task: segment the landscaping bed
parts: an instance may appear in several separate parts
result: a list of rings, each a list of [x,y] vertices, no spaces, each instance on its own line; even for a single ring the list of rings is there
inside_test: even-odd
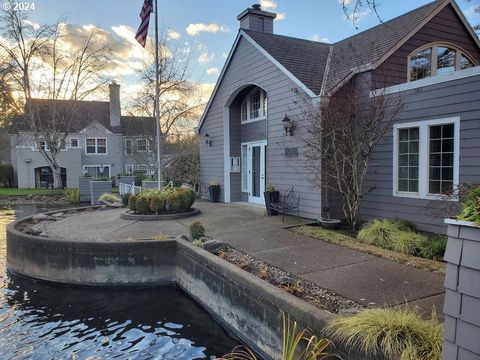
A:
[[[27,205],[44,204],[68,204],[69,202],[65,195],[63,190],[32,189],[3,188],[0,188],[0,204],[8,205],[23,204]]]
[[[280,269],[254,257],[228,245],[223,244],[216,250],[212,251],[212,253],[225,260],[269,283],[276,286],[293,295],[311,304],[335,314],[349,312],[355,312],[365,307],[352,300],[343,297],[301,278]]]
[[[443,274],[445,274],[446,269],[446,265],[444,262],[427,259],[379,247],[379,246],[363,243],[361,242],[353,236],[353,232],[348,230],[333,230],[325,229],[317,225],[303,225],[301,226],[293,227],[289,228],[290,231],[294,231],[300,234],[349,248],[364,252],[391,260],[396,262],[426,270]]]

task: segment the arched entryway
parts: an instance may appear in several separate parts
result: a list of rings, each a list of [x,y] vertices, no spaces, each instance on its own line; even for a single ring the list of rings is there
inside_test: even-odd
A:
[[[54,181],[53,178],[53,174],[52,169],[48,166],[39,167],[35,168],[35,188],[53,188]],[[61,178],[63,186],[65,187],[67,183],[67,172],[65,167],[61,167]]]
[[[268,101],[267,91],[256,84],[248,84],[240,87],[231,95],[224,107],[224,131],[225,177],[224,181],[225,193],[225,202],[243,201],[252,203],[263,204],[264,200],[263,192],[265,188],[266,172]]]

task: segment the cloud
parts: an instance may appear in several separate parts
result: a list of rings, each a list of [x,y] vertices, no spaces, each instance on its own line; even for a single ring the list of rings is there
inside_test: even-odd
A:
[[[352,2],[352,0],[338,0],[339,3],[345,6],[349,6]]]
[[[276,21],[277,20],[284,20],[286,18],[286,14],[284,13],[277,13]]]
[[[371,9],[367,9],[363,11],[358,11],[350,13],[348,15],[346,19],[354,24],[356,24],[363,20],[363,19],[371,13]]]
[[[260,3],[263,10],[275,10],[277,6],[277,3],[275,1],[267,0],[261,0],[261,2]]]
[[[192,36],[196,36],[202,32],[213,33],[223,32],[227,32],[229,31],[227,27],[223,25],[221,25],[214,23],[207,24],[201,23],[197,23],[195,24],[189,24],[186,30],[187,33]]]
[[[315,41],[325,43],[330,43],[330,40],[326,37],[320,37],[320,35],[316,34],[314,34],[311,38],[312,41]]]
[[[207,69],[207,71],[206,71],[208,75],[215,75],[219,74],[220,70],[218,69],[220,68],[214,67]]]
[[[179,40],[181,37],[180,33],[177,32],[173,30],[169,29],[167,31],[167,39],[170,40]]]
[[[209,51],[203,51],[198,58],[198,62],[201,64],[205,64],[210,62],[214,59],[215,55],[212,53],[207,52]]]
[[[227,59],[228,57],[228,53],[224,52],[223,51],[222,56],[223,59]]]

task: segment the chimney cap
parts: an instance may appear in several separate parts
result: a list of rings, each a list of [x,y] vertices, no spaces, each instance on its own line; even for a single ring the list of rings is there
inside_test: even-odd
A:
[[[277,14],[272,12],[268,12],[261,9],[261,5],[259,4],[255,4],[250,8],[245,9],[242,13],[241,13],[237,16],[237,20],[241,20],[242,19],[249,14],[253,14],[258,15],[265,18],[270,18],[275,19],[277,16]]]

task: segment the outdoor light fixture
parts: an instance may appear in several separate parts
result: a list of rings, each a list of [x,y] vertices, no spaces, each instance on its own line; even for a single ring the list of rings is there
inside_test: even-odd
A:
[[[87,168],[84,168],[83,173],[85,177],[88,175],[88,171]]]
[[[210,134],[209,136],[208,132],[205,132],[204,136],[206,144],[210,147],[211,145],[212,147],[212,140],[210,138]]]
[[[285,133],[286,137],[288,135],[292,136],[293,135],[294,125],[292,121],[290,119],[286,113],[282,121],[283,127],[285,129]]]
[[[100,172],[102,178],[104,173],[105,168],[103,164],[101,164],[100,167]]]

